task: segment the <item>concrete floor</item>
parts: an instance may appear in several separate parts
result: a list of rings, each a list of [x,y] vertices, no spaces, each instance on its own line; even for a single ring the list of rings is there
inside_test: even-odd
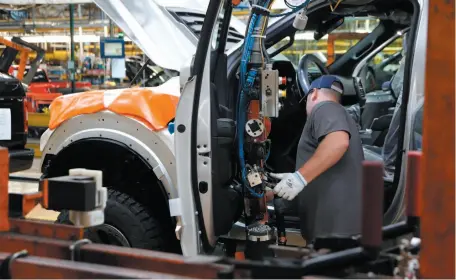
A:
[[[36,183],[27,182],[9,181],[9,193],[32,193],[38,191],[38,184]],[[45,210],[39,205],[33,209],[25,218],[55,221],[59,213],[60,212]],[[12,173],[11,175],[27,177],[35,178],[39,178],[41,176],[40,167],[40,159],[35,158],[32,166],[29,170],[18,172]]]

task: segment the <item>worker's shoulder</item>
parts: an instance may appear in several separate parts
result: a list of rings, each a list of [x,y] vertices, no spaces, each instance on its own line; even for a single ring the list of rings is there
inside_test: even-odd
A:
[[[315,105],[315,107],[312,111],[311,117],[336,116],[341,116],[345,115],[345,111],[346,111],[343,106],[339,103],[331,101],[324,101]]]

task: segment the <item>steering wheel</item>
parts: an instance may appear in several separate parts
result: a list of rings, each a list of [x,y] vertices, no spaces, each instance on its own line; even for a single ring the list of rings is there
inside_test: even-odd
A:
[[[363,67],[359,74],[361,79],[361,82],[366,93],[375,90],[376,84],[376,77],[374,69],[371,66],[367,65]]]
[[[310,79],[309,67],[312,62],[317,66],[321,73],[321,75],[327,75],[330,73],[329,72],[323,63],[318,57],[313,54],[304,54],[306,55],[302,56],[299,62],[298,67],[297,74],[297,78],[301,91],[305,94],[309,91],[311,82]]]

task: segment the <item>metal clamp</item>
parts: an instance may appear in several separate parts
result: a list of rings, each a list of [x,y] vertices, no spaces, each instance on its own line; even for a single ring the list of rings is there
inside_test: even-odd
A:
[[[11,274],[11,265],[16,259],[21,258],[28,256],[28,252],[27,250],[23,250],[12,254],[5,259],[0,266],[0,278],[3,279],[12,279]]]
[[[70,254],[71,261],[78,261],[80,258],[80,250],[82,245],[91,244],[92,242],[88,239],[80,239],[82,240],[78,240],[69,246]]]

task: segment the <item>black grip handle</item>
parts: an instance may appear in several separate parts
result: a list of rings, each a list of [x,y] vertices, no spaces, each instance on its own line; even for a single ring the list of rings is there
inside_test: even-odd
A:
[[[19,37],[14,36],[14,37],[11,38],[11,41],[14,43],[24,46],[33,50],[36,52],[41,54],[42,53],[44,57],[45,50],[36,45],[29,43],[25,41]]]

